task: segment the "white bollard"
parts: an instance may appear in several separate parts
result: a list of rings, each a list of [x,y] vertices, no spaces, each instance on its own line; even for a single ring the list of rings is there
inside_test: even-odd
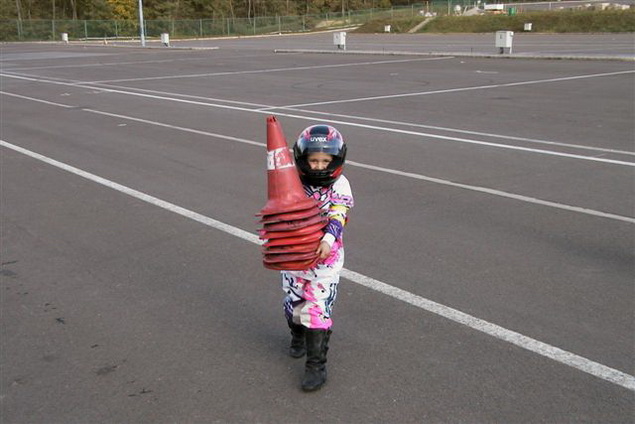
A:
[[[61,39],[64,43],[68,44],[69,43],[68,34],[69,33],[61,33]]]
[[[169,33],[162,33],[161,36],[161,42],[165,47],[169,47],[170,43],[169,37]]]
[[[333,40],[334,44],[338,47],[336,48],[344,50],[346,49],[346,32],[337,32],[333,34]]]

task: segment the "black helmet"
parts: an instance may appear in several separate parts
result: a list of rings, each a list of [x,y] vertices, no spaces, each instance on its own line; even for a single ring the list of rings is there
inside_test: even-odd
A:
[[[318,186],[327,186],[335,182],[342,172],[347,150],[343,138],[337,129],[328,125],[313,125],[303,130],[297,140],[293,147],[294,157],[302,182],[309,185]],[[309,153],[323,152],[331,155],[333,159],[326,170],[311,170],[307,159]]]

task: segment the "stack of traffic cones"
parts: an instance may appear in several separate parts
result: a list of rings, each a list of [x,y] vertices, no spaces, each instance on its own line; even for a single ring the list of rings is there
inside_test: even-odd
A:
[[[257,215],[262,217],[263,229],[259,230],[260,238],[264,240],[263,249],[263,263],[266,268],[277,270],[308,270],[319,261],[316,252],[323,234],[322,230],[328,221],[321,214],[318,203],[315,199],[309,198],[305,193],[279,122],[273,115],[267,119],[267,162],[268,200],[265,206]]]

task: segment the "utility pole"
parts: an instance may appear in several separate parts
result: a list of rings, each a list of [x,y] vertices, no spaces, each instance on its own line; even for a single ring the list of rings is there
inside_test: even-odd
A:
[[[21,14],[20,1],[18,0],[16,0],[16,5],[18,21],[17,30],[18,28],[18,39],[21,40],[22,38],[22,19]]]
[[[55,21],[56,17],[55,0],[52,0],[52,39],[55,40]]]
[[[139,14],[140,34],[141,43],[142,47],[146,47],[145,36],[144,22],[143,15],[143,7],[142,0],[138,1]]]

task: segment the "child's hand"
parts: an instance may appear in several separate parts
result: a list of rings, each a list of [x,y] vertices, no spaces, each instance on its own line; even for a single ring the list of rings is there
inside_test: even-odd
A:
[[[316,252],[316,253],[320,259],[324,259],[328,257],[330,253],[331,249],[331,248],[327,242],[323,241],[322,241],[319,246]]]

